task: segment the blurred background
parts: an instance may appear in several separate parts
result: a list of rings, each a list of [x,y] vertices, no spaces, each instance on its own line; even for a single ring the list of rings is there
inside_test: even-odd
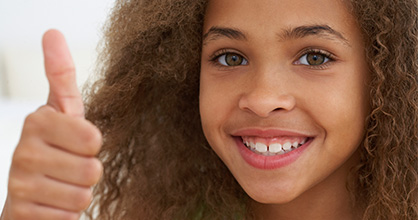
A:
[[[41,44],[42,35],[47,30],[53,28],[60,30],[65,36],[69,45],[77,70],[77,81],[80,88],[86,80],[94,74],[95,62],[97,54],[96,47],[102,35],[102,27],[112,7],[114,0],[19,0],[0,0],[0,210],[2,209],[7,193],[7,183],[12,154],[19,138],[25,116],[46,102],[49,88],[43,69],[43,58]]]

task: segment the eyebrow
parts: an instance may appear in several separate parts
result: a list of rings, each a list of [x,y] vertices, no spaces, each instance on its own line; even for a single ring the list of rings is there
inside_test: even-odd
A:
[[[293,28],[286,29],[280,34],[278,34],[279,39],[283,40],[290,39],[294,39],[303,38],[309,36],[317,36],[328,39],[332,40],[336,40],[347,46],[351,47],[349,41],[345,38],[343,34],[335,30],[329,26],[327,25],[309,25],[305,26],[300,26]]]
[[[278,38],[283,41],[283,40],[296,39],[302,38],[310,36],[319,36],[319,37],[331,40],[336,40],[345,45],[351,47],[348,40],[344,36],[343,34],[333,29],[327,25],[307,25],[305,26],[300,26],[293,28],[284,29],[281,33],[278,33]],[[239,29],[227,27],[213,26],[203,36],[203,46],[205,46],[208,42],[216,40],[224,37],[229,38],[235,40],[247,40],[245,33]]]
[[[246,35],[242,31],[238,29],[225,27],[214,26],[210,28],[207,33],[203,35],[203,45],[206,45],[209,41],[213,41],[224,37],[229,38],[235,40],[247,40]]]

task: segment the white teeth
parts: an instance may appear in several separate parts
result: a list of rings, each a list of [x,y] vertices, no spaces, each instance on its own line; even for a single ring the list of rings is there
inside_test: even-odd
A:
[[[287,143],[283,144],[283,150],[288,151],[291,149],[292,145],[290,142],[285,142]]]
[[[281,144],[271,144],[269,147],[269,152],[273,153],[277,153],[281,151],[282,151],[282,147]]]
[[[256,149],[256,145],[254,143],[250,142],[250,147],[253,151],[254,150]]]
[[[269,152],[273,153],[274,154],[283,154],[285,153],[282,148],[282,145],[280,144],[271,144],[269,147]]]
[[[266,147],[268,146],[262,143],[256,143],[255,149],[257,149],[255,150],[261,153],[263,153],[267,152],[268,148]]]
[[[247,140],[243,141],[244,145],[248,147],[251,150],[255,152],[263,155],[268,156],[278,155],[290,152],[295,149],[304,144],[307,142],[308,138],[304,138],[300,143],[296,142],[290,143],[292,142],[287,142],[283,144],[277,143],[272,143],[269,145],[264,144],[259,142],[255,143],[252,142]]]

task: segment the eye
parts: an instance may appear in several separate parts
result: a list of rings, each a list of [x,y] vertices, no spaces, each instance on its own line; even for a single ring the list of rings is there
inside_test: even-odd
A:
[[[242,56],[236,53],[224,53],[216,58],[216,59],[221,65],[228,66],[232,66],[247,65],[248,61]]]
[[[308,51],[303,55],[294,63],[297,64],[313,66],[319,66],[328,62],[332,60],[330,57],[333,56],[325,52],[319,51]]]

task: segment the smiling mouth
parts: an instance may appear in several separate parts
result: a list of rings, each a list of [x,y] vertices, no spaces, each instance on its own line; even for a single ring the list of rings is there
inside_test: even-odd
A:
[[[248,136],[241,136],[241,140],[246,147],[253,152],[260,155],[267,156],[273,156],[285,154],[297,149],[314,138],[308,137],[299,137],[277,138],[260,138]]]

